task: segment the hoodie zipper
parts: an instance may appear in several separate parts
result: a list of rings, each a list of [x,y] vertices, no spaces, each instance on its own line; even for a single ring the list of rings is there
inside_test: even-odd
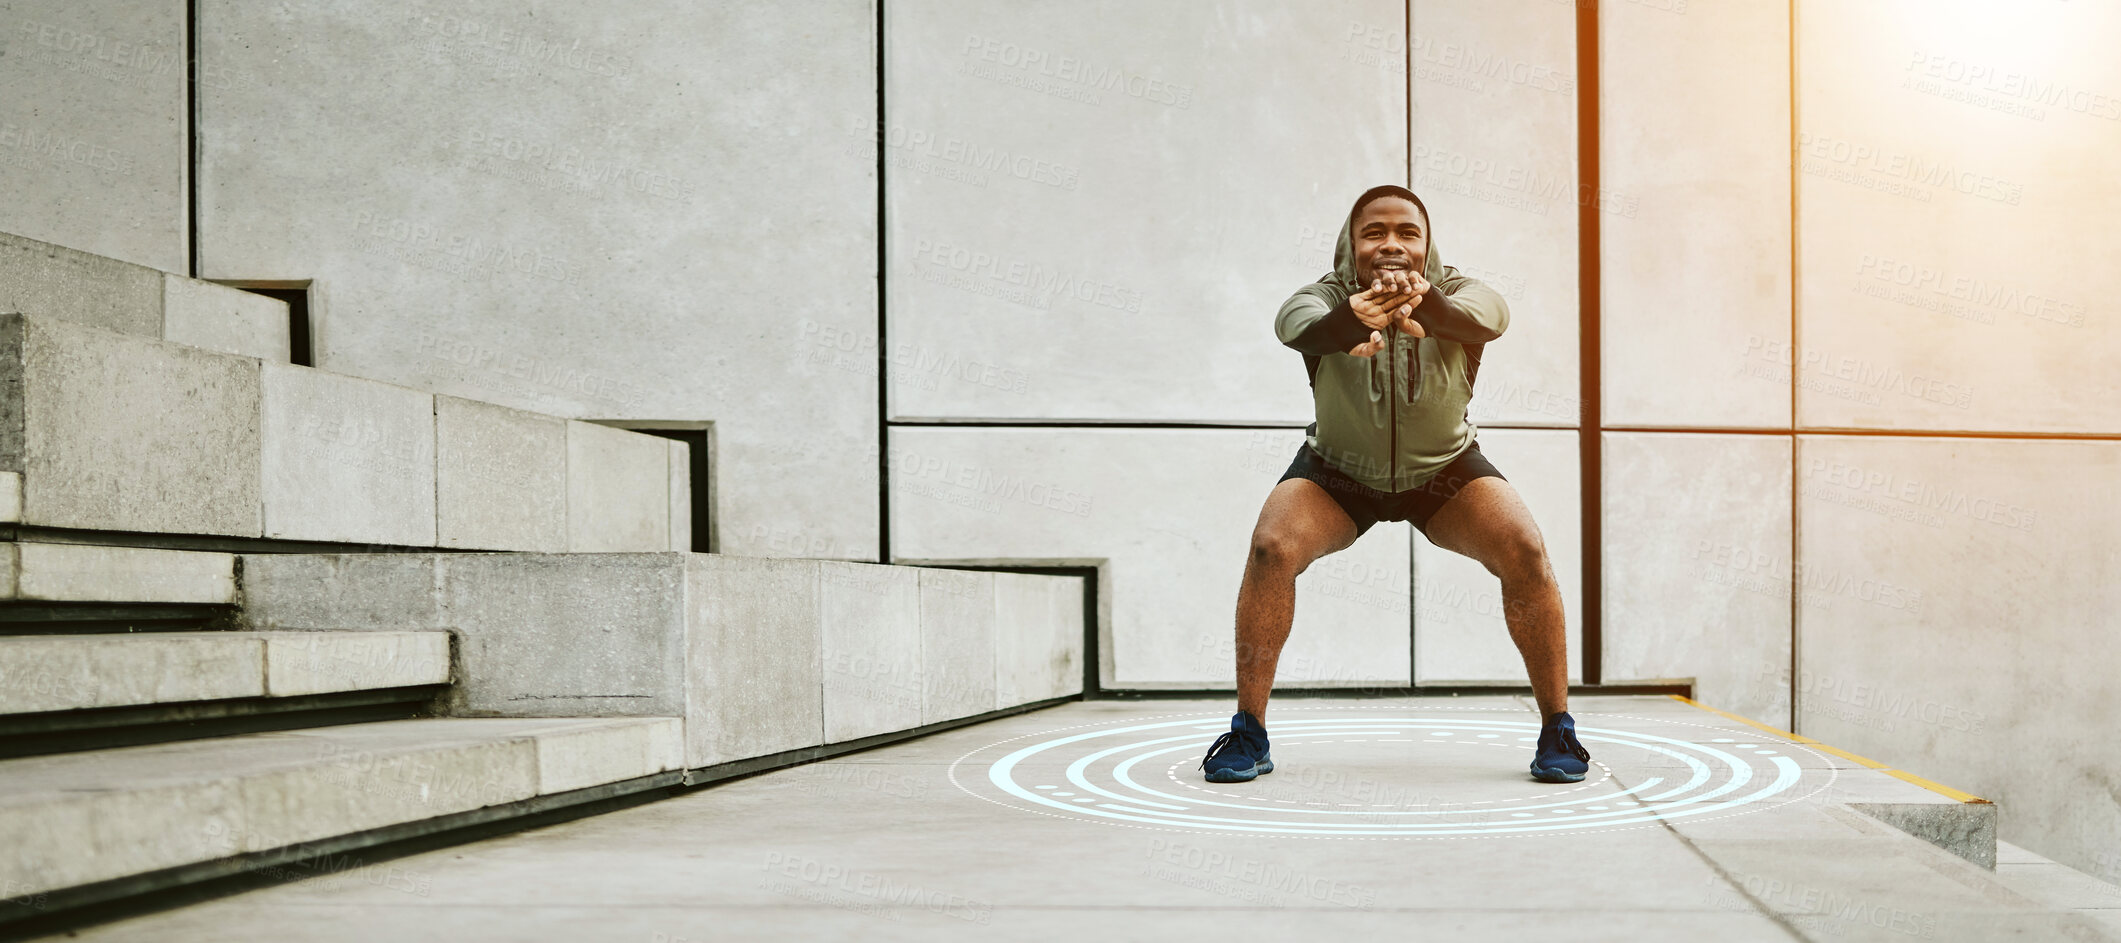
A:
[[[1396,405],[1398,394],[1396,375],[1397,365],[1397,334],[1396,330],[1389,336],[1391,348],[1388,352],[1387,373],[1388,385],[1387,396],[1389,405],[1388,422],[1390,429],[1388,441],[1388,475],[1385,492],[1396,491],[1396,434],[1397,430]]]

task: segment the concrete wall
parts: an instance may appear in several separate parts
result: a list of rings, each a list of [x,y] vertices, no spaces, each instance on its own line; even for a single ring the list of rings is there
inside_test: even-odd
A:
[[[1887,0],[1861,4],[1801,2],[1797,14],[1797,419],[1802,430],[1846,430],[1846,435],[1800,435],[1795,456],[1801,605],[1796,619],[1796,717],[1801,731],[2000,801],[1999,837],[2111,880],[2121,853],[2120,764],[2080,745],[2099,741],[2109,727],[2116,560],[2109,538],[2121,509],[2113,434],[2121,430],[2121,382],[2111,368],[2121,348],[2112,299],[2121,287],[2104,221],[2121,208],[2121,188],[2097,156],[2121,152],[2121,69],[2103,43],[2121,29],[2121,10],[2107,4],[1995,5]]]
[[[1606,212],[1601,213],[1602,418],[1607,424],[1632,426],[1788,428],[1790,391],[1761,354],[1787,348],[1791,329],[1789,8],[1788,2],[1661,1],[1600,3],[1600,174]]]
[[[1100,572],[1102,684],[1114,687],[1230,687],[1234,685],[1234,611],[1251,531],[1261,503],[1303,440],[1299,430],[1129,429],[962,429],[935,427],[895,429],[891,457],[893,547],[901,562],[1006,562],[1030,559],[1096,567]],[[1308,686],[1406,685],[1409,675],[1407,531],[1382,525],[1342,553],[1326,558],[1299,578],[1296,623],[1279,669],[1282,682]]]
[[[190,251],[186,201],[189,188],[185,3],[181,0],[5,0],[0,5],[0,116],[0,175],[9,182],[0,192],[0,230],[170,272],[188,273]]]
[[[1243,0],[1208,8],[1183,0],[1115,0],[1059,5],[950,2],[886,4],[886,169],[890,411],[893,417],[1308,422],[1309,404],[1300,363],[1273,341],[1272,315],[1292,290],[1331,269],[1333,239],[1353,197],[1375,182],[1403,182],[1406,145],[1405,91],[1395,70],[1403,53],[1404,9],[1389,0],[1336,0],[1299,6],[1271,0]],[[869,128],[846,128],[851,143],[866,142]]]
[[[1793,595],[1791,440],[1785,435],[1608,432],[1603,434],[1604,503],[1600,509],[1603,540],[1603,668],[1608,682],[1692,678],[1696,699],[1777,726],[1790,724],[1791,606]]]
[[[1886,0],[1848,4],[1601,4],[1605,183],[1640,195],[1640,213],[1604,224],[1604,423],[1630,430],[1604,434],[1604,659],[1608,681],[1690,676],[1705,699],[2000,801],[2002,838],[2110,878],[2121,852],[2114,763],[2069,747],[2101,737],[2111,713],[2099,703],[2111,662],[2113,556],[2102,537],[2115,518],[2118,329],[2105,312],[2116,285],[2100,226],[2121,203],[2121,189],[2093,156],[2121,149],[2121,70],[2095,41],[2121,27],[2121,10],[2077,3],[2028,7]]]
[[[1527,683],[1523,663],[1507,631],[1499,580],[1473,559],[1442,550],[1417,535],[1413,538],[1416,678],[1423,683]],[[1574,431],[1487,429],[1478,436],[1481,450],[1519,493],[1541,531],[1563,599],[1572,679],[1581,679],[1583,659],[1581,640],[1582,544],[1578,436]],[[1410,528],[1406,524],[1378,525],[1378,530]]]
[[[330,371],[575,419],[715,420],[722,548],[736,553],[776,553],[775,532],[800,521],[817,532],[819,556],[874,558],[878,550],[876,384],[873,356],[876,321],[876,177],[859,123],[875,115],[874,7],[852,0],[766,5],[659,2],[607,9],[557,2],[494,6],[402,0],[268,6],[211,0],[198,3],[200,56],[216,70],[199,88],[199,226],[202,276],[226,279],[309,279],[317,366]]]
[[[1574,6],[1541,0],[1412,0],[1410,41],[1400,46],[1413,67],[1396,66],[1412,88],[1410,184],[1432,213],[1433,236],[1445,261],[1491,284],[1510,303],[1511,325],[1505,337],[1487,347],[1470,411],[1474,421],[1569,427],[1580,422],[1578,328],[1577,152]]]

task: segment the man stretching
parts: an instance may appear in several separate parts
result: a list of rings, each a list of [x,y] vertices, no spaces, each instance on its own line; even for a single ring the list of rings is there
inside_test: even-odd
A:
[[[1493,289],[1440,263],[1426,209],[1410,190],[1389,185],[1371,188],[1357,199],[1339,234],[1332,272],[1295,292],[1280,308],[1275,324],[1279,340],[1303,354],[1314,396],[1316,419],[1291,465],[1268,496],[1253,533],[1236,612],[1236,664],[1239,711],[1202,763],[1210,782],[1243,782],[1273,770],[1263,717],[1281,650],[1292,627],[1296,577],[1318,558],[1345,548],[1379,520],[1408,520],[1437,546],[1475,559],[1500,579],[1508,630],[1526,666],[1543,724],[1530,773],[1541,782],[1580,782],[1590,756],[1578,741],[1567,707],[1567,659],[1562,600],[1538,529],[1516,491],[1480,453],[1466,411],[1484,344],[1501,336],[1510,320],[1505,302]]]

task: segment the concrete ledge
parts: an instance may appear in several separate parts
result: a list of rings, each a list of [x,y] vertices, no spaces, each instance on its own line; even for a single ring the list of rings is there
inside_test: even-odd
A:
[[[264,537],[291,539],[432,546],[436,543],[435,412],[432,395],[371,381],[296,366],[264,364],[262,385],[262,489]]]
[[[680,552],[690,552],[693,548],[692,519],[692,471],[690,467],[690,450],[685,442],[671,441],[667,443],[669,488],[668,515],[670,540],[668,549]]]
[[[684,766],[696,768],[892,732],[1081,693],[1083,648],[1082,582],[1080,577],[931,570],[915,567],[665,552],[615,554],[245,554],[242,621],[253,630],[423,629],[452,631],[458,638],[459,678],[444,708],[459,716],[684,716]]]
[[[566,424],[564,420],[446,395],[434,396],[436,455],[436,504],[438,545],[448,548],[556,552],[566,549],[568,518]]]
[[[1007,707],[1081,693],[1083,677],[1083,594],[1081,577],[995,573],[995,659],[997,707]]]
[[[31,894],[404,823],[674,768],[674,718],[623,720],[431,719],[353,725],[0,761],[0,883],[16,895]]]
[[[302,367],[102,330],[43,316],[0,313],[0,474],[0,522],[58,528],[491,550],[653,552],[689,547],[691,507],[685,447],[661,437],[515,410]],[[235,303],[220,285],[196,289],[214,311]]]
[[[919,570],[905,567],[823,561],[818,563],[824,665],[823,688],[826,742],[841,742],[922,725],[922,637]]]
[[[235,603],[234,555],[223,553],[87,545],[16,542],[0,545],[0,600],[15,601],[209,604]]]
[[[933,723],[990,711],[1001,707],[996,686],[996,632],[997,620],[995,576],[993,572],[924,568],[920,570],[921,681],[922,722]]]
[[[13,714],[259,696],[264,694],[263,641],[244,633],[213,632],[205,633],[145,633],[133,635],[49,636],[37,635],[0,638],[0,713]]]
[[[1796,744],[1836,757],[1873,775],[1851,775],[1836,783],[1832,797],[1852,809],[1947,851],[1984,869],[1995,870],[1997,860],[1996,805],[1984,799],[1828,744],[1675,695],[1674,699]]]
[[[0,471],[0,524],[20,523],[21,519],[22,480],[20,472],[10,471]]]
[[[650,718],[610,719],[557,719],[546,722],[549,726],[529,725],[526,729],[539,737],[538,774],[539,794],[551,794],[683,768],[683,721],[678,718]]]
[[[288,304],[270,297],[0,231],[0,310],[68,321],[100,329],[266,360],[286,362],[291,354]]]
[[[0,309],[66,320],[98,328],[157,339],[162,336],[164,273],[153,269],[12,234],[0,233]]]
[[[291,355],[291,330],[289,304],[277,299],[211,282],[165,273],[162,297],[161,338],[170,342],[273,362],[288,363]]]
[[[395,687],[447,684],[451,679],[451,647],[449,634],[442,632],[358,632],[223,633],[260,636],[264,643],[264,694],[275,697]]]
[[[0,637],[0,715],[270,696],[285,696],[447,683],[450,673],[448,635],[435,632],[306,632],[300,633],[172,632],[70,636],[40,635]]]
[[[259,485],[259,362],[46,318],[0,314],[0,387],[9,390],[0,407],[0,469],[23,472],[21,524],[52,527],[256,537],[261,533]]]
[[[696,768],[824,744],[825,740],[822,615],[818,590],[820,562],[692,554],[688,559],[705,562],[686,567],[686,766]]]
[[[1994,870],[1997,862],[1996,805],[1987,802],[1969,803],[1939,798],[1935,801],[1907,803],[1852,802],[1850,807],[1941,848],[1985,869]]]
[[[671,547],[669,445],[666,439],[581,421],[566,422],[567,550],[575,552],[614,552],[664,550]]]

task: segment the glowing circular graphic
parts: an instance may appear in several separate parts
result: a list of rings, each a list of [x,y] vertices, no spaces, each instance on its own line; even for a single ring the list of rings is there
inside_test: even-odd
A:
[[[1669,820],[1737,814],[1797,799],[1832,783],[1834,764],[1796,744],[1762,738],[1685,739],[1686,732],[1729,733],[1729,729],[1650,718],[1602,717],[1578,721],[1578,736],[1595,758],[1584,782],[1558,786],[1534,782],[1526,773],[1539,728],[1523,711],[1488,708],[1297,708],[1276,708],[1270,728],[1276,772],[1242,784],[1207,783],[1196,768],[1208,744],[1229,726],[1227,716],[1188,714],[1107,722],[1013,738],[967,753],[950,768],[953,783],[976,796],[1027,811],[1131,827],[1330,838],[1414,839],[1550,833],[1658,825]],[[1629,719],[1645,730],[1623,729]]]

